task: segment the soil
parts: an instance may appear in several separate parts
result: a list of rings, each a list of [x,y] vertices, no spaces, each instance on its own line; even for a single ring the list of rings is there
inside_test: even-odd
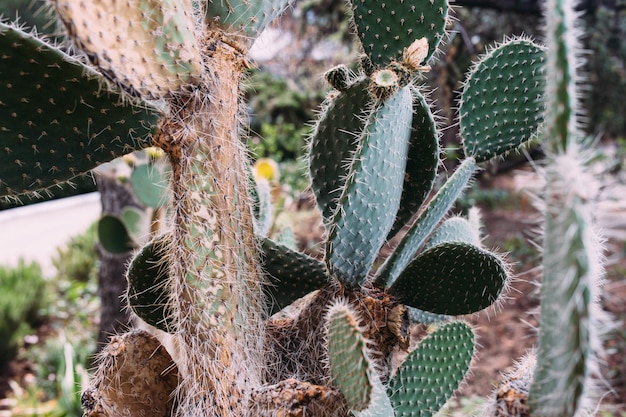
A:
[[[479,345],[471,374],[458,393],[458,397],[475,396],[487,397],[500,381],[502,372],[512,371],[513,364],[537,344],[535,329],[538,323],[539,291],[540,272],[537,266],[539,257],[531,244],[523,245],[509,257],[515,277],[507,294],[497,308],[491,308],[476,315],[466,317],[476,330]],[[607,245],[612,263],[609,268],[602,303],[604,309],[612,314],[617,324],[605,343],[608,353],[604,367],[612,390],[603,398],[603,405],[614,411],[626,412],[626,279],[624,275],[626,268],[625,243],[609,241]],[[506,190],[512,194],[513,203],[500,204],[496,207],[482,204],[481,209],[486,236],[486,247],[501,248],[508,242],[524,242],[531,238],[536,227],[536,215],[526,198],[514,192],[512,175],[492,178],[488,186]],[[312,209],[314,204],[308,199],[301,199],[287,215],[292,219],[300,249],[314,256],[319,255],[323,229],[317,216]],[[32,365],[22,361],[13,361],[0,375],[0,398],[4,398],[11,390],[9,381],[20,383],[32,373]]]

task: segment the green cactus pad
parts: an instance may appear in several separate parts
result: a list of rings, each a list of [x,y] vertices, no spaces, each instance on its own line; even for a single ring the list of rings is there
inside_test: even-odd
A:
[[[432,234],[424,248],[426,250],[443,243],[456,242],[462,242],[472,244],[479,247],[481,246],[479,231],[467,220],[461,217],[453,217],[443,222]]]
[[[476,161],[472,158],[468,158],[458,167],[454,173],[430,201],[391,255],[379,270],[376,279],[376,284],[381,287],[390,287],[403,270],[416,255],[426,239],[439,223],[460,195],[470,180],[476,168]]]
[[[135,244],[128,232],[122,220],[112,215],[104,215],[99,219],[97,228],[98,236],[98,240],[105,250],[111,253],[123,253],[131,251],[135,248]]]
[[[120,218],[132,242],[137,243],[141,243],[149,234],[150,224],[150,220],[146,212],[146,211],[134,206],[125,206],[120,213]]]
[[[145,206],[155,208],[164,206],[167,201],[168,187],[168,177],[162,164],[147,163],[135,166],[131,173],[130,180],[135,194],[138,198]]]
[[[297,240],[294,232],[292,228],[287,226],[280,230],[280,233],[276,237],[276,242],[281,245],[286,247],[292,250],[297,250]]]
[[[493,304],[507,283],[507,268],[501,259],[495,254],[466,243],[443,243],[432,248],[421,254],[412,261],[389,289],[390,294],[397,297],[406,305],[437,314],[452,315],[459,315],[475,313]]]
[[[342,303],[338,303],[330,307],[327,318],[328,326],[328,357],[333,385],[337,386],[343,394],[349,409],[359,411],[366,409],[371,401],[373,388],[372,377],[375,371],[367,352],[366,342],[358,326],[359,321],[356,315],[348,305]]]
[[[411,307],[407,307],[410,321],[413,323],[434,324],[448,321],[452,319],[452,316],[442,315],[428,312],[415,308]]]
[[[409,87],[404,87],[377,108],[369,118],[357,151],[341,198],[330,227],[325,260],[332,275],[346,286],[358,286],[366,277],[393,224],[401,199],[412,120],[412,95]]]
[[[204,67],[200,52],[201,48],[195,34],[196,30],[195,18],[193,14],[193,0],[148,0],[114,1],[54,0],[54,4],[58,14],[74,42],[105,75],[128,92],[145,98],[158,100],[192,85],[198,85],[202,78]]]
[[[204,0],[206,3],[206,18],[210,26],[214,25],[219,26],[228,32],[240,32],[246,39],[247,46],[249,47],[259,34],[291,4],[294,0]]]
[[[423,63],[427,62],[436,50],[443,37],[448,17],[448,0],[423,0],[390,2],[381,0],[352,0],[353,21],[357,29],[358,35],[364,50],[376,67],[383,67],[392,61],[402,61],[404,49],[409,47],[414,41],[425,37],[428,41],[429,49]]]
[[[453,322],[444,324],[421,341],[415,350],[410,353],[389,383],[388,392],[397,417],[429,417],[435,415],[454,393],[467,374],[474,353],[475,337],[470,326],[462,322]]]
[[[473,68],[465,84],[459,108],[460,128],[465,154],[473,157],[479,162],[485,161],[495,156],[503,155],[519,147],[535,137],[543,118],[543,91],[545,83],[544,67],[545,49],[527,39],[515,39],[506,42],[493,50]]]
[[[134,313],[147,323],[161,330],[168,332],[174,329],[173,317],[168,307],[168,293],[165,287],[169,272],[169,266],[167,262],[167,246],[171,238],[170,235],[162,235],[151,241],[136,254],[130,264],[127,273],[128,286],[127,299]]]
[[[412,129],[402,196],[397,216],[393,227],[389,235],[390,238],[401,229],[420,208],[433,187],[439,161],[439,152],[438,135],[435,120],[425,99],[418,89],[413,89],[414,100]]]
[[[74,59],[28,34],[5,24],[0,24],[0,90],[0,106],[3,116],[0,122],[0,196],[24,194],[42,190],[71,179],[119,156],[147,146],[159,117],[154,111],[133,106],[127,99],[124,104],[118,94],[106,91],[102,77]]]
[[[270,308],[270,314],[274,314],[298,299],[311,292],[319,289],[330,282],[330,278],[324,264],[317,260],[299,252],[292,250],[269,239],[265,238],[261,242],[261,250],[262,266],[268,282],[266,292],[271,303]]]
[[[365,79],[355,83],[345,91],[337,95],[330,101],[322,112],[310,141],[309,152],[309,167],[313,190],[315,194],[318,206],[327,222],[333,214],[345,183],[350,163],[358,146],[358,140],[371,110],[371,99],[367,90],[368,80]]]

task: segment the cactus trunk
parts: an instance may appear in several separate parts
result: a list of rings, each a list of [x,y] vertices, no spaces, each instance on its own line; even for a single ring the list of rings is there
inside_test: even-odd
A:
[[[249,334],[258,335],[258,331],[249,332],[258,321],[257,311],[260,307],[260,279],[245,172],[246,156],[238,137],[238,86],[243,66],[241,58],[231,47],[216,41],[207,56],[210,73],[205,83],[206,89],[181,94],[170,103],[174,111],[171,120],[163,127],[163,144],[173,168],[174,228],[171,250],[171,301],[175,309],[175,319],[181,359],[179,366],[182,379],[179,389],[180,415],[189,416],[212,415],[246,415],[243,388],[259,385],[252,352],[257,351],[248,339]]]

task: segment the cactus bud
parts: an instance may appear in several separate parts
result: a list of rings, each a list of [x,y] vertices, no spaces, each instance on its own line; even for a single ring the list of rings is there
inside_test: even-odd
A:
[[[334,67],[327,71],[324,76],[326,80],[331,86],[333,88],[341,92],[346,91],[349,87],[351,83],[351,75],[350,71],[346,66],[342,64]]]
[[[382,101],[383,101],[390,97],[399,87],[399,78],[396,72],[388,69],[384,69],[374,72],[370,77],[372,83],[370,86],[370,91],[372,95]]]

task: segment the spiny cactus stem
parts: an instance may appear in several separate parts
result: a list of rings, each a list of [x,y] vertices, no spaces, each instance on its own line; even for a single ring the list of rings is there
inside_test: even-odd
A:
[[[551,0],[546,3],[546,36],[548,48],[552,53],[547,54],[546,73],[549,78],[546,94],[546,109],[544,121],[546,128],[545,140],[547,149],[552,152],[563,152],[572,140],[577,140],[575,133],[577,130],[578,94],[576,90],[576,73],[577,63],[576,50],[578,45],[575,10],[572,6],[573,1],[565,0]]]
[[[207,78],[202,87],[171,99],[172,117],[162,128],[161,146],[169,156],[173,172],[174,227],[171,251],[171,303],[176,308],[175,319],[183,363],[180,368],[183,379],[180,386],[180,415],[191,416],[210,415],[215,416],[246,415],[243,388],[258,385],[251,352],[260,351],[250,343],[258,343],[258,332],[250,328],[255,325],[260,303],[260,280],[251,214],[248,202],[245,152],[239,140],[238,86],[243,66],[241,55],[228,45],[218,41],[208,41],[206,56]]]

